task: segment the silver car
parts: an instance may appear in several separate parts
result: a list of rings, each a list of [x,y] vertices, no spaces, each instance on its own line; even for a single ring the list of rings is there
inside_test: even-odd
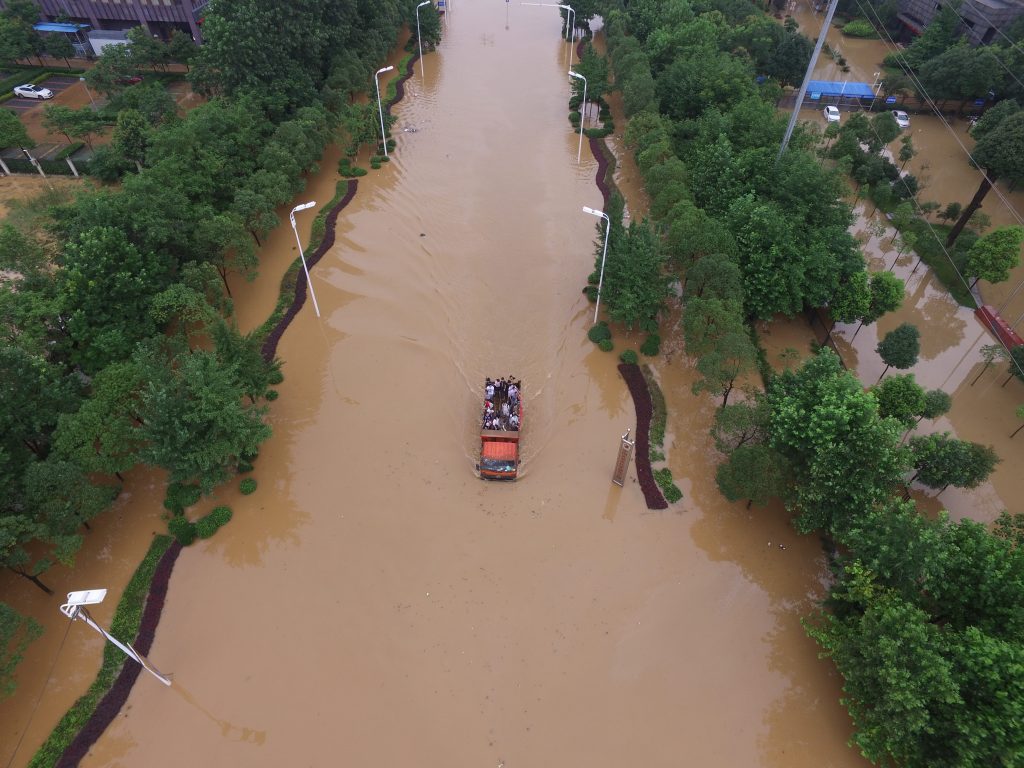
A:
[[[902,129],[908,128],[910,125],[910,121],[907,112],[900,110],[893,110],[892,114],[898,126]]]
[[[17,96],[24,98],[35,99],[42,99],[44,100],[53,98],[54,94],[51,90],[32,84],[23,84],[13,88],[13,93]]]

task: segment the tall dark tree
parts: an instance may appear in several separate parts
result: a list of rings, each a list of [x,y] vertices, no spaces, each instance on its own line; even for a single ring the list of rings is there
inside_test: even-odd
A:
[[[886,367],[878,379],[881,380],[890,367],[895,367],[899,369],[907,369],[916,364],[920,350],[919,333],[917,327],[909,323],[903,323],[884,337],[876,349]]]

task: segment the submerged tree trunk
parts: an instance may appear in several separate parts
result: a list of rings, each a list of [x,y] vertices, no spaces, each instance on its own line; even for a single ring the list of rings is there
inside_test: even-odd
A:
[[[54,594],[53,590],[43,583],[37,576],[29,574],[23,570],[15,568],[11,568],[12,571],[30,581],[47,594],[52,595]]]
[[[1016,436],[1017,433],[1021,431],[1021,429],[1024,429],[1024,424],[1023,424],[1017,428],[1010,436],[1011,439]]]
[[[947,248],[952,246],[970,218],[981,205],[997,176],[987,170],[978,189],[968,206],[963,210],[959,218],[948,236],[945,244]]]

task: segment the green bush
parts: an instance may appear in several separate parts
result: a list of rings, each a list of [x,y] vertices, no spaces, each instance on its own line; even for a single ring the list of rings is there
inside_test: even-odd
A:
[[[587,296],[588,301],[591,303],[596,303],[598,296],[598,291],[597,287],[592,285],[588,285],[583,289],[583,293]]]
[[[845,35],[858,38],[878,38],[878,34],[870,23],[862,19],[856,19],[847,23],[842,29],[842,33]]]
[[[660,336],[656,333],[650,333],[640,348],[641,353],[647,356],[658,356],[660,349]]]
[[[381,165],[381,162],[375,158],[373,158],[370,163],[371,167],[371,168],[375,170],[380,169]]]
[[[219,527],[216,522],[209,516],[205,516],[197,521],[194,526],[196,535],[202,539],[207,539],[211,537],[215,534]]]
[[[593,343],[598,344],[605,340],[610,340],[612,336],[611,332],[605,321],[602,321],[592,327],[588,332],[588,337]]]
[[[243,495],[248,495],[253,493],[257,487],[257,482],[254,478],[248,477],[242,480],[239,487],[240,490]]]
[[[279,391],[272,389],[268,389],[264,395],[264,398],[268,401],[272,401],[276,400],[279,396]]]
[[[598,139],[603,138],[614,132],[614,128],[605,126],[600,128],[588,128],[584,130],[584,134],[589,138],[593,138]]]
[[[620,359],[623,364],[634,365],[638,363],[638,357],[635,351],[631,349],[627,349],[620,354]]]
[[[667,420],[667,406],[663,392],[655,379],[649,366],[644,365],[642,371],[650,394],[652,405],[652,413],[649,431],[650,445],[659,447],[663,446]]]
[[[219,528],[224,525],[232,519],[232,510],[227,506],[221,505],[214,508],[209,515],[217,524]]]
[[[599,283],[599,279],[600,279],[598,271],[596,270],[589,275],[587,280],[588,284],[596,287]]]
[[[665,456],[663,452],[657,449],[652,446],[649,450],[649,458],[651,462],[665,461]]]
[[[613,350],[614,346],[613,342],[610,338],[606,338],[601,340],[598,344],[598,346],[602,351],[609,352]]]
[[[182,546],[189,546],[195,539],[197,531],[195,525],[182,515],[175,515],[168,521],[168,530]]]
[[[240,459],[237,464],[236,468],[238,473],[243,474],[253,471],[254,467],[253,464],[243,459]]]
[[[279,368],[275,368],[268,373],[267,378],[267,382],[272,386],[281,384],[283,382],[284,378],[283,374]]]
[[[681,491],[674,483],[671,471],[668,467],[653,471],[654,477],[665,498],[670,504],[680,500],[683,495]]]
[[[185,509],[197,503],[201,497],[201,492],[198,485],[189,485],[173,482],[168,485],[163,503],[164,507],[176,515],[180,515]]]
[[[581,113],[577,111],[573,111],[568,114],[568,118],[570,122],[574,127],[578,126],[581,120]]]

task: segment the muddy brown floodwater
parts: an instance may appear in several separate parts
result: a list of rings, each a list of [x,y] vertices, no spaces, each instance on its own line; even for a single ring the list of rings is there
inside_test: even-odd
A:
[[[184,550],[176,566],[150,658],[175,678],[173,689],[140,677],[125,709],[82,764],[89,766],[469,765],[492,766],[752,765],[785,768],[867,765],[845,743],[851,734],[836,675],[798,624],[821,593],[825,567],[816,539],[796,537],[781,509],[748,510],[724,502],[713,485],[715,454],[706,434],[716,403],[690,395],[693,368],[672,340],[675,314],[663,330],[667,350],[654,366],[670,403],[668,461],[686,497],[667,512],[648,513],[633,474],[623,489],[609,483],[619,437],[635,416],[614,355],[601,352],[585,338],[593,311],[580,292],[593,263],[594,220],[579,208],[602,205],[587,146],[577,166],[577,140],[567,119],[568,78],[554,10],[467,1],[451,14],[441,51],[428,55],[399,106],[394,161],[366,177],[338,222],[336,243],[312,276],[323,316],[318,321],[308,302],[278,347],[287,377],[270,412],[275,432],[257,460],[258,491],[248,498],[223,489],[215,501],[231,504],[236,516],[216,537]],[[484,376],[510,373],[525,382],[525,468],[516,484],[484,483],[473,472],[480,387]],[[281,270],[295,256],[286,223],[266,243],[260,279],[235,291],[244,327],[251,328],[270,311]],[[326,203],[336,178],[332,153],[302,199]],[[72,656],[88,668],[95,646]],[[618,350],[638,340],[617,329]],[[124,535],[145,542],[148,529]],[[137,512],[154,517],[153,503]]]

